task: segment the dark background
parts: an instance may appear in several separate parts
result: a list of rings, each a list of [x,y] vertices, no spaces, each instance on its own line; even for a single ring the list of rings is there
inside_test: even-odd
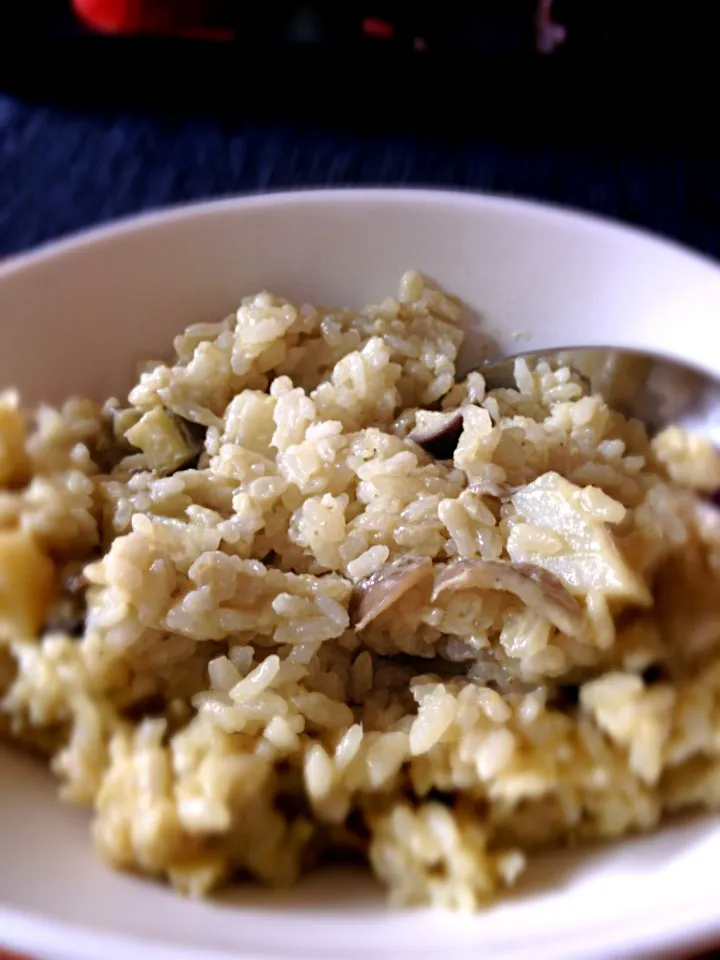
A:
[[[532,0],[479,3],[473,19],[466,4],[415,4],[416,21],[403,24],[396,46],[360,41],[341,23],[312,43],[293,41],[277,27],[279,4],[254,5],[254,19],[237,17],[235,44],[91,36],[61,15],[58,0],[19,0],[0,16],[0,256],[23,250],[73,230],[150,208],[222,195],[313,186],[414,185],[486,190],[537,198],[597,212],[651,229],[714,255],[720,255],[720,185],[715,88],[716,30],[704,4],[685,3],[680,19],[640,1],[557,0],[558,8],[575,31],[565,49],[549,59],[533,53]],[[411,55],[407,41],[420,29],[431,38],[429,55]]]

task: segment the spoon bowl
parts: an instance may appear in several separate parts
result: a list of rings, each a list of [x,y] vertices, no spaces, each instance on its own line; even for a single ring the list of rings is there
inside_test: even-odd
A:
[[[672,425],[680,426],[693,433],[705,436],[720,448],[720,381],[685,362],[646,351],[608,347],[570,347],[524,352],[498,360],[490,360],[475,368],[482,374],[488,390],[501,388],[512,389],[516,387],[516,365],[524,361],[532,371],[547,365],[549,371],[568,366],[585,380],[591,392],[601,394],[610,407],[645,424],[650,434],[655,434]]]

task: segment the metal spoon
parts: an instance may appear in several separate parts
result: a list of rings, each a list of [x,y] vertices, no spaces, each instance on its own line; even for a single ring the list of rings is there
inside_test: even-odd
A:
[[[520,353],[504,359],[487,361],[475,369],[483,375],[488,390],[499,388],[515,388],[515,363],[522,358],[533,371],[540,362],[546,362],[552,370],[566,365],[576,371],[588,382],[591,392],[601,394],[609,406],[627,416],[641,420],[652,435],[671,425],[677,425],[708,438],[720,448],[720,381],[683,362],[643,351],[604,347],[577,347]]]

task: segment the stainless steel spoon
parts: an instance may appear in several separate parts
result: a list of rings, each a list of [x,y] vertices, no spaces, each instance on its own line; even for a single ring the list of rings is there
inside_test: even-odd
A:
[[[568,365],[586,379],[592,392],[601,394],[611,407],[630,417],[642,420],[652,435],[670,425],[678,425],[690,431],[707,437],[720,448],[720,381],[683,362],[643,351],[604,347],[579,347],[526,352],[498,360],[489,360],[475,369],[483,375],[488,390],[499,388],[515,388],[515,362],[524,359],[532,371],[542,361],[554,369]]]

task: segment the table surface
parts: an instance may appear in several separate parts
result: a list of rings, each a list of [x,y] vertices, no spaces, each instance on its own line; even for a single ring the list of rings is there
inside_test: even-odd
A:
[[[720,258],[720,182],[717,152],[706,145],[667,144],[652,149],[585,136],[577,143],[571,137],[532,139],[517,133],[452,138],[452,143],[421,134],[360,134],[309,125],[265,125],[209,116],[150,115],[120,110],[84,112],[67,107],[31,104],[0,94],[0,256],[11,255],[79,229],[152,208],[212,197],[300,187],[368,185],[438,186],[483,190],[544,200],[606,215],[662,234]]]
[[[216,196],[299,187],[384,184],[471,188],[537,198],[599,213],[653,230],[713,255],[720,256],[720,182],[717,152],[706,146],[684,147],[668,144],[654,148],[563,137],[558,141],[523,138],[519,133],[453,138],[453,143],[417,134],[362,134],[305,125],[264,125],[211,117],[150,116],[121,110],[82,112],[68,108],[28,104],[0,94],[0,256],[17,252],[77,229],[150,208]]]

